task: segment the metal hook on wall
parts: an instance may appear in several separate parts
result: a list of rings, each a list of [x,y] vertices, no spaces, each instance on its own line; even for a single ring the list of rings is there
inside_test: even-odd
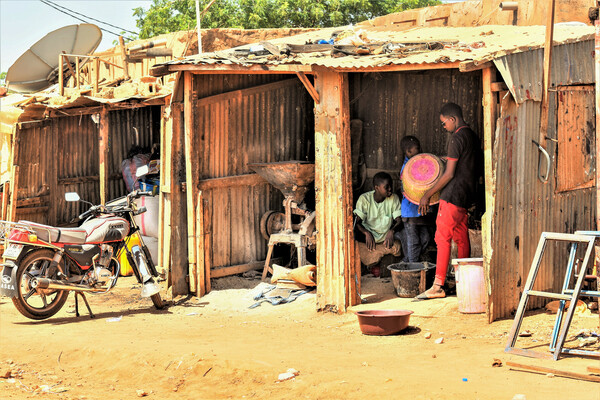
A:
[[[532,139],[533,144],[535,144],[540,152],[544,157],[546,160],[546,171],[545,176],[541,174],[542,162],[542,158],[541,155],[539,159],[538,170],[538,179],[544,184],[548,182],[548,181],[550,170],[551,163],[549,155],[547,151],[539,143]]]

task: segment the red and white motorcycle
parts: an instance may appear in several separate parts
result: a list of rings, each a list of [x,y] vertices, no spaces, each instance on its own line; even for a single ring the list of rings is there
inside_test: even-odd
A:
[[[55,315],[64,305],[71,290],[75,292],[76,315],[79,316],[77,296],[81,295],[92,318],[93,314],[84,293],[106,293],[116,286],[120,270],[120,265],[115,255],[124,250],[137,279],[142,284],[141,297],[150,297],[156,309],[161,309],[163,304],[156,281],[158,274],[148,249],[139,234],[140,243],[129,248],[128,241],[139,229],[133,217],[146,211],[145,207],[136,208],[134,199],[153,193],[135,190],[126,196],[104,205],[93,206],[78,217],[85,221],[77,228],[61,228],[25,221],[14,222],[0,221],[0,239],[4,239],[6,248],[2,256],[4,260],[0,286],[0,294],[11,298],[17,310],[27,318],[41,320]],[[65,194],[66,201],[82,201],[76,192]]]

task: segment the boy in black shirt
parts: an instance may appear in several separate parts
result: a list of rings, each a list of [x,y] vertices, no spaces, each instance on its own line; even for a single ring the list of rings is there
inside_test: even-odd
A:
[[[474,203],[477,178],[478,161],[481,148],[479,139],[464,121],[461,108],[455,103],[446,103],[440,111],[440,120],[444,129],[451,134],[448,149],[447,164],[444,173],[431,189],[427,191],[420,201],[419,208],[420,215],[425,215],[429,209],[429,200],[433,194],[442,189],[436,223],[435,241],[437,245],[436,276],[433,286],[416,297],[420,300],[445,297],[444,285],[450,256],[451,240],[455,241],[458,246],[458,258],[468,258],[470,254],[470,244],[467,223],[467,209]]]

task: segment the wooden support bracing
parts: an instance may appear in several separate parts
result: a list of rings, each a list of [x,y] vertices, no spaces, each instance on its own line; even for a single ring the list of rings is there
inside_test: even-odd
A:
[[[107,198],[108,172],[108,155],[109,147],[108,143],[109,139],[109,131],[108,110],[107,108],[103,108],[100,114],[99,133],[99,165],[100,187],[100,198],[101,204],[106,204]]]
[[[306,88],[316,104],[319,104],[320,102],[319,94],[318,93],[304,72],[297,72],[296,74],[305,87]]]
[[[356,268],[352,210],[352,185],[349,102],[349,86],[347,74],[333,72],[324,68],[316,68],[315,83],[322,100],[315,108],[315,174],[317,242],[317,309],[345,312],[348,306],[360,303],[357,284],[360,279],[360,270]]]

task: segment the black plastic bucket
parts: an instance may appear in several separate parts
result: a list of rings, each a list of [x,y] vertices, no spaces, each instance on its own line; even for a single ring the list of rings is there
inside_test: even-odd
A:
[[[410,262],[401,262],[399,263],[392,264],[387,267],[391,274],[393,284],[399,297],[409,298],[414,297],[423,292],[433,284],[435,277],[435,265],[428,262],[408,263]]]

